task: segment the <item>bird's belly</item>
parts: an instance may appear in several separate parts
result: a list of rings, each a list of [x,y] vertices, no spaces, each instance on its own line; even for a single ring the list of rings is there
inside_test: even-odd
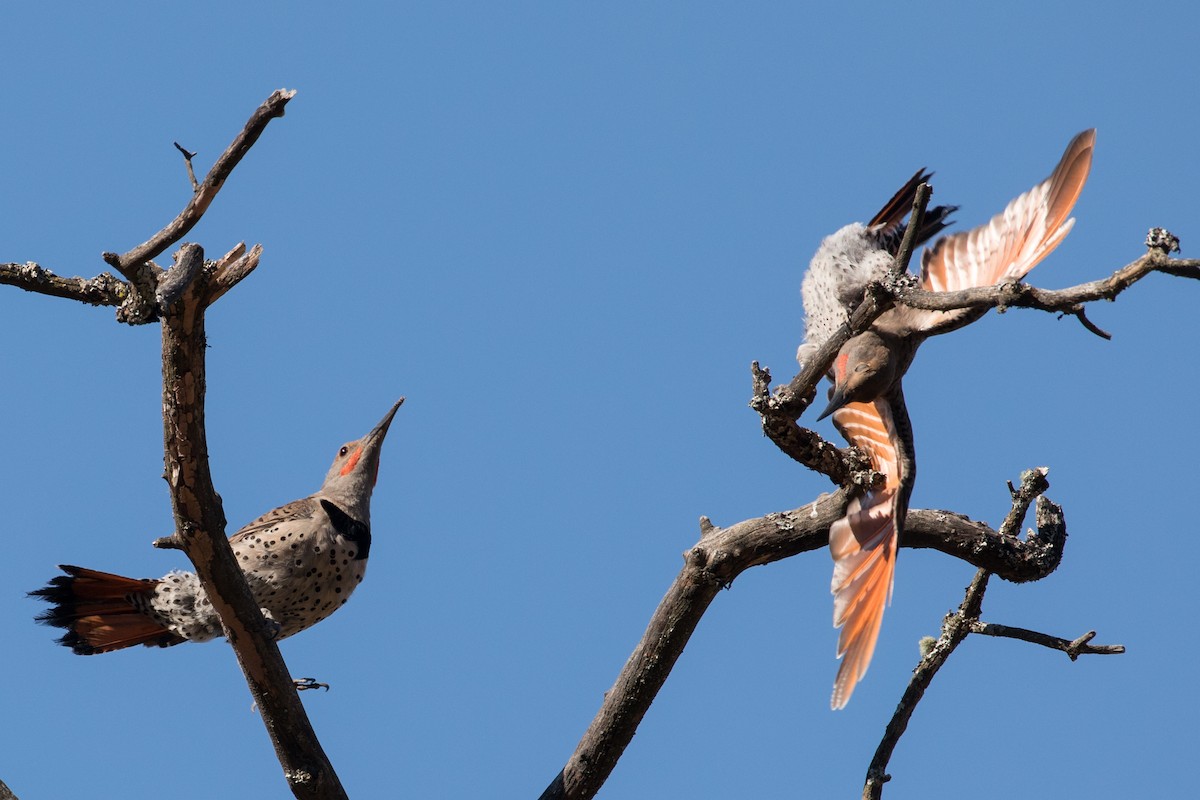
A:
[[[278,553],[263,552],[256,564],[248,565],[244,562],[251,587],[260,606],[280,627],[279,638],[291,636],[325,619],[344,604],[365,575],[367,559],[357,559],[354,544],[344,545],[335,540],[324,546],[305,547],[294,551]]]

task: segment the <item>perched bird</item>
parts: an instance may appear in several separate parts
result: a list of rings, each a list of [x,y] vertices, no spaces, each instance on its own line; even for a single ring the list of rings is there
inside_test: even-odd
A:
[[[378,473],[381,446],[402,398],[366,436],[341,446],[319,492],[275,509],[248,524],[230,538],[230,544],[264,616],[278,626],[277,638],[288,637],[322,621],[344,604],[364,576],[371,543],[368,508]],[[46,587],[29,593],[53,604],[37,621],[67,630],[58,642],[81,655],[109,652],[136,645],[167,647],[187,641],[207,641],[223,635],[222,625],[195,573],[176,570],[159,579],[134,579],[64,564],[64,575],[53,578]]]
[[[982,310],[928,311],[897,305],[878,317],[869,330],[850,339],[840,350],[832,366],[829,404],[819,419],[832,414],[834,423],[848,441],[865,452],[884,483],[850,500],[845,517],[830,527],[830,543],[833,560],[834,625],[841,629],[837,651],[840,663],[831,702],[833,709],[844,707],[872,659],[885,605],[890,601],[898,543],[915,477],[914,442],[900,381],[925,338],[959,328],[983,316]],[[1010,202],[1001,213],[974,230],[944,236],[923,252],[920,287],[933,291],[949,291],[1019,280],[1060,244],[1075,223],[1069,216],[1089,175],[1096,132],[1089,130],[1075,136],[1049,178]],[[886,276],[906,229],[905,220],[919,185],[930,176],[921,170],[865,225],[854,222],[824,239],[813,258],[802,284],[807,336],[797,355],[802,364],[846,321],[862,299],[865,286]],[[949,224],[947,217],[958,208],[941,206],[930,210],[916,235],[918,245],[927,241]]]

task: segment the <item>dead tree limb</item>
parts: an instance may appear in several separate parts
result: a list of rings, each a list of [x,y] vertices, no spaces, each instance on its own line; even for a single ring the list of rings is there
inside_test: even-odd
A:
[[[851,453],[825,441],[817,434],[796,424],[815,396],[817,384],[826,373],[839,349],[850,337],[865,330],[885,310],[895,302],[926,310],[972,309],[982,314],[991,308],[1004,309],[1022,307],[1073,316],[1096,335],[1109,336],[1089,321],[1083,311],[1084,304],[1101,300],[1114,301],[1124,291],[1151,273],[1159,272],[1185,278],[1200,279],[1200,260],[1172,258],[1168,253],[1178,246],[1178,239],[1165,230],[1156,227],[1147,238],[1147,253],[1106,278],[1059,290],[1044,290],[1021,283],[1006,283],[951,292],[929,292],[901,279],[871,284],[849,323],[836,332],[787,384],[771,389],[771,373],[756,362],[752,364],[754,390],[750,405],[760,415],[764,432],[787,456],[843,485],[847,475],[853,474],[862,462],[851,461]]]
[[[173,220],[143,243],[123,254],[104,252],[101,257],[124,278],[124,281],[105,271],[92,279],[59,277],[51,270],[36,263],[0,263],[0,284],[14,285],[25,290],[101,306],[117,306],[117,320],[129,324],[143,324],[159,320],[160,303],[156,297],[163,271],[153,260],[184,237],[199,221],[233,170],[261,135],[271,120],[283,116],[286,104],[295,95],[294,91],[278,90],[259,106],[238,135],[217,160],[203,181],[196,183],[193,196],[183,210]]]
[[[888,763],[918,704],[937,673],[957,647],[973,632],[1007,636],[1063,650],[1074,660],[1081,654],[1115,654],[1125,652],[1121,645],[1091,646],[1089,642],[1096,632],[1090,632],[1072,642],[1031,631],[987,625],[980,622],[982,604],[991,572],[981,567],[974,577],[958,610],[947,615],[943,621],[941,636],[926,648],[890,721],[868,768],[862,796],[866,800],[878,800],[882,795],[883,786],[890,778],[886,773]],[[1013,492],[1013,506],[998,535],[1013,539],[1012,531],[1018,530],[1031,502],[1036,498],[1037,506],[1036,516],[1038,531],[1061,531],[1050,536],[1065,541],[1065,522],[1060,508],[1041,496],[1047,487],[1044,470],[1029,470],[1023,477],[1021,488]],[[1002,633],[985,628],[1004,629]]]
[[[828,546],[829,526],[843,515],[850,493],[841,489],[800,508],[741,522],[723,529],[702,518],[700,540],[684,554],[684,565],[654,613],[645,632],[566,765],[541,796],[541,800],[585,800],[594,796],[612,771],[712,600],[747,569]],[[938,549],[1015,582],[1033,581],[1051,573],[1059,565],[1067,535],[1061,514],[1040,516],[1038,530],[1025,540],[1006,536],[984,524],[950,512],[913,509],[906,518],[902,546]]]
[[[107,271],[90,280],[79,277],[63,278],[34,262],[0,264],[0,284],[12,285],[27,291],[74,300],[96,306],[121,306],[128,296],[128,286]]]
[[[200,245],[184,244],[175,255],[173,266],[164,270],[151,261],[194,228],[228,177],[273,119],[281,116],[294,91],[274,92],[256,111],[197,188],[187,206],[172,222],[126,254],[104,253],[104,259],[125,277],[123,281],[105,272],[93,280],[58,278],[36,264],[0,266],[0,281],[25,289],[99,305],[118,306],[117,320],[135,325],[159,319],[162,324],[163,387],[165,472],[176,522],[176,534],[155,544],[184,550],[195,567],[203,588],[220,617],[294,795],[305,800],[347,797],[315,734],[274,638],[276,629],[265,621],[225,536],[225,517],[210,476],[205,426],[205,312],[209,306],[257,267],[263,248],[238,245],[218,261],[205,261]]]
[[[790,382],[771,391],[771,373],[756,362],[751,366],[754,391],[750,406],[760,414],[764,433],[789,457],[825,475],[843,489],[804,508],[752,520],[721,530],[704,521],[701,541],[685,554],[685,565],[652,617],[644,635],[567,764],[541,796],[542,800],[592,798],[607,778],[682,651],[699,620],[720,589],[747,568],[827,545],[829,524],[843,515],[850,487],[870,484],[877,478],[854,448],[840,448],[797,424],[841,345],[868,326],[894,302],[932,303],[943,295],[916,289],[900,278],[870,285],[849,323],[836,332]],[[1044,489],[1044,472],[1036,472],[1038,486],[1015,493],[1005,535],[948,511],[910,511],[907,515],[901,547],[933,547],[978,566],[984,572],[1016,581],[1036,580],[1053,572],[1061,561],[1066,535],[1060,509],[1039,496]],[[1152,271],[1200,278],[1200,262],[1169,258],[1176,240],[1163,230],[1171,245],[1164,247],[1153,231],[1147,254],[1113,273],[1109,278],[1054,292],[1013,284],[954,293],[961,305],[929,305],[940,310],[1024,306],[1080,316],[1082,304],[1102,299],[1111,300]],[[1036,496],[1038,504],[1038,531],[1023,542],[1009,534]],[[923,212],[928,195],[918,194],[914,211]]]

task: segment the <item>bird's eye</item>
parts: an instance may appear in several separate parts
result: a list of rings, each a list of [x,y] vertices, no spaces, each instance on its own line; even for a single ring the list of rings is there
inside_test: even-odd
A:
[[[860,373],[867,370],[869,365],[864,362],[856,365],[854,371]]]
[[[342,446],[339,451],[339,457],[343,457],[347,455],[348,451],[348,449],[346,446]]]

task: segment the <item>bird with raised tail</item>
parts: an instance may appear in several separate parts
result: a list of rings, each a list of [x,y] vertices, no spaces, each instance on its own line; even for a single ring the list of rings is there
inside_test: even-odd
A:
[[[830,544],[833,561],[834,624],[841,629],[836,653],[841,660],[830,705],[842,709],[870,665],[885,608],[891,598],[897,549],[915,477],[914,442],[900,382],[921,343],[928,337],[960,328],[984,315],[985,310],[929,311],[897,305],[878,317],[869,330],[850,339],[840,350],[832,366],[829,403],[819,419],[829,415],[847,441],[863,450],[884,482],[849,501],[845,516],[830,527]],[[975,229],[942,237],[922,253],[920,287],[933,291],[952,291],[1019,280],[1060,244],[1075,223],[1069,216],[1089,175],[1096,131],[1090,129],[1074,137],[1049,178],[1011,201],[1002,212]],[[921,170],[866,224],[849,224],[825,239],[812,259],[802,285],[807,335],[797,354],[802,364],[851,316],[869,283],[884,278],[894,262],[916,191],[930,175]],[[915,242],[921,245],[947,226],[956,207],[939,206],[927,212]]]
[[[340,447],[319,491],[272,510],[240,529],[229,542],[264,616],[278,627],[277,639],[293,635],[325,619],[345,603],[364,576],[371,543],[370,500],[377,479],[382,445],[394,416],[404,401],[402,397],[367,435]],[[64,575],[53,578],[46,587],[29,593],[53,604],[37,621],[67,630],[58,642],[81,655],[103,653],[138,645],[165,647],[188,641],[207,641],[224,635],[221,623],[195,572],[173,570],[161,579],[134,579],[64,564]]]

